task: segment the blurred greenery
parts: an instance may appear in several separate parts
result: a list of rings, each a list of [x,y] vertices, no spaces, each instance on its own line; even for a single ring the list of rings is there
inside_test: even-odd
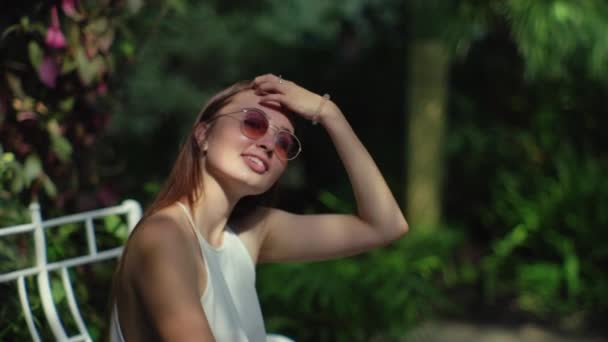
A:
[[[402,199],[408,186],[405,171],[412,147],[405,143],[410,116],[406,92],[416,86],[408,72],[413,41],[426,40],[442,43],[449,58],[443,144],[443,175],[440,180],[441,224],[431,232],[414,225],[407,236],[390,246],[362,255],[330,262],[260,266],[258,274],[258,289],[269,331],[280,332],[301,341],[394,340],[431,317],[489,323],[534,322],[572,333],[591,332],[607,334],[602,319],[608,312],[608,278],[603,268],[607,261],[608,195],[608,141],[604,129],[608,123],[604,102],[608,84],[608,3],[601,0],[478,1],[474,0],[428,1],[379,0],[323,1],[316,0],[212,1],[76,1],[76,13],[64,8],[65,1],[29,1],[0,5],[0,226],[29,222],[28,203],[39,200],[47,217],[115,204],[125,197],[149,203],[167,175],[184,134],[207,97],[231,82],[271,71],[321,93],[330,92],[380,166],[396,197]],[[292,163],[283,178],[278,207],[298,212],[353,212],[355,206],[348,182],[329,140],[319,127],[300,122],[296,130],[304,145],[302,157]],[[114,263],[76,271],[80,302],[90,314],[86,321],[97,340],[105,336],[109,281]],[[32,259],[32,242],[23,236],[12,240],[0,239],[0,270],[24,266]],[[2,286],[0,299],[0,339],[21,339],[26,335],[22,318],[13,320],[16,302]],[[54,258],[73,254],[82,237],[61,226],[61,233],[52,236]],[[126,239],[123,221],[110,217],[98,224],[109,244]],[[46,38],[53,24],[52,7],[58,8],[59,28],[67,40],[64,48]],[[40,313],[39,301],[31,304]]]

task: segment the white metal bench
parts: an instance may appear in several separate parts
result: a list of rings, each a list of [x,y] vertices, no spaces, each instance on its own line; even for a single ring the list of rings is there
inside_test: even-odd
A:
[[[42,218],[39,205],[35,203],[30,206],[31,222],[15,226],[0,228],[0,241],[7,240],[11,243],[19,241],[33,251],[31,265],[23,265],[23,260],[10,260],[4,254],[0,260],[0,293],[3,299],[18,297],[23,316],[32,339],[38,342],[50,333],[42,334],[40,330],[41,325],[47,326],[56,341],[92,341],[91,335],[84,322],[71,279],[70,270],[81,269],[83,265],[90,265],[106,260],[117,259],[121,254],[123,249],[122,244],[141,216],[141,207],[135,200],[125,200],[122,205],[45,220]],[[57,250],[62,247],[48,244],[53,241],[53,234],[65,234],[66,229],[81,242],[83,251],[59,260],[49,260],[49,249]],[[98,235],[107,234],[108,222],[114,222],[112,229],[123,229],[121,236],[125,238],[112,246],[100,246]],[[40,302],[45,323],[33,314],[31,301]],[[67,331],[65,325],[67,319],[76,326],[76,333]],[[61,300],[69,309],[58,308],[57,293],[61,294]],[[13,296],[3,292],[8,287],[17,289]],[[6,269],[11,262],[18,264],[15,269]],[[8,324],[8,322],[0,322],[0,329]],[[62,284],[62,289],[57,291],[57,284]],[[37,291],[32,289],[37,283]],[[59,317],[63,314],[72,317]],[[10,317],[16,319],[20,314]],[[28,283],[31,287],[28,292]],[[8,245],[5,241],[3,247]]]
[[[94,341],[85,324],[77,296],[74,290],[70,270],[86,265],[90,266],[104,261],[118,258],[123,250],[122,245],[141,217],[142,212],[139,204],[133,200],[126,200],[121,205],[51,219],[43,220],[39,205],[35,203],[30,205],[31,223],[0,228],[0,299],[13,298],[17,296],[26,326],[33,341],[42,341],[51,336],[55,341]],[[49,250],[52,246],[52,235],[66,229],[75,234],[82,230],[84,240],[83,253],[54,260],[49,260]],[[17,263],[18,267],[6,270],[7,259],[2,255],[2,240],[31,237],[33,253],[31,265],[22,265],[24,260],[9,260]],[[122,238],[113,246],[101,249],[98,242],[100,225],[97,221],[112,218],[123,226]],[[61,280],[63,298],[58,301],[51,279],[54,275]],[[275,334],[267,334],[267,342],[294,342],[287,337]],[[36,317],[32,309],[32,299],[40,302],[43,312]],[[11,296],[3,292],[7,284],[12,284],[15,293]],[[9,322],[3,322],[8,317],[0,317],[0,330]],[[65,329],[67,319],[76,326],[72,329]],[[58,308],[59,301],[67,302],[67,309]],[[28,284],[38,288],[28,290]],[[47,328],[44,332],[40,332],[43,325]],[[19,313],[9,318],[16,319]],[[9,340],[17,340],[12,335]],[[109,300],[109,293],[104,294]],[[0,341],[4,337],[0,333]]]

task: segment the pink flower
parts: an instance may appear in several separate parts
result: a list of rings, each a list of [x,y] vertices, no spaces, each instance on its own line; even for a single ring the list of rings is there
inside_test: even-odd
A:
[[[51,56],[45,56],[40,66],[38,74],[39,78],[43,84],[50,88],[55,88],[56,84],[56,80],[59,73],[59,69],[57,65]]]
[[[59,19],[56,6],[52,6],[51,13],[52,21],[51,26],[48,28],[45,41],[48,46],[52,48],[56,48],[57,49],[66,47],[67,43],[65,37],[61,31],[60,26]]]
[[[37,119],[37,115],[34,112],[30,111],[23,111],[18,113],[16,118],[18,122],[21,122],[27,120],[35,120]]]
[[[14,143],[13,147],[17,154],[21,156],[28,154],[31,150],[31,146],[24,142],[22,138],[18,138],[16,142]]]
[[[108,90],[107,83],[102,81],[102,82],[98,84],[97,89],[97,93],[100,95],[106,95]]]
[[[72,18],[80,17],[79,16],[79,14],[76,9],[76,4],[77,4],[76,0],[62,0],[61,5],[61,7],[64,13],[68,16]]]
[[[66,47],[67,45],[65,38],[63,34],[59,28],[51,27],[49,27],[47,31],[46,38],[46,43],[49,47],[58,49]]]

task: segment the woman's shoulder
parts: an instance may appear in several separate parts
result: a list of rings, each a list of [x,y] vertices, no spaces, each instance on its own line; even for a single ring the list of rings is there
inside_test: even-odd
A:
[[[127,245],[130,255],[136,257],[145,257],[174,250],[183,250],[190,242],[190,232],[186,228],[184,220],[177,214],[174,208],[170,207],[161,210],[143,219],[137,226],[129,238]]]

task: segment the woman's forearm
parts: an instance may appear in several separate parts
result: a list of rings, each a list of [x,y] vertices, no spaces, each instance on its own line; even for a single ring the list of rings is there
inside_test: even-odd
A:
[[[395,238],[407,232],[408,226],[403,214],[377,166],[369,153],[357,136],[339,108],[332,101],[328,101],[324,104],[320,120],[327,131],[345,168],[351,183],[357,205],[357,214],[359,218],[370,224],[374,229],[378,230],[389,239]]]

